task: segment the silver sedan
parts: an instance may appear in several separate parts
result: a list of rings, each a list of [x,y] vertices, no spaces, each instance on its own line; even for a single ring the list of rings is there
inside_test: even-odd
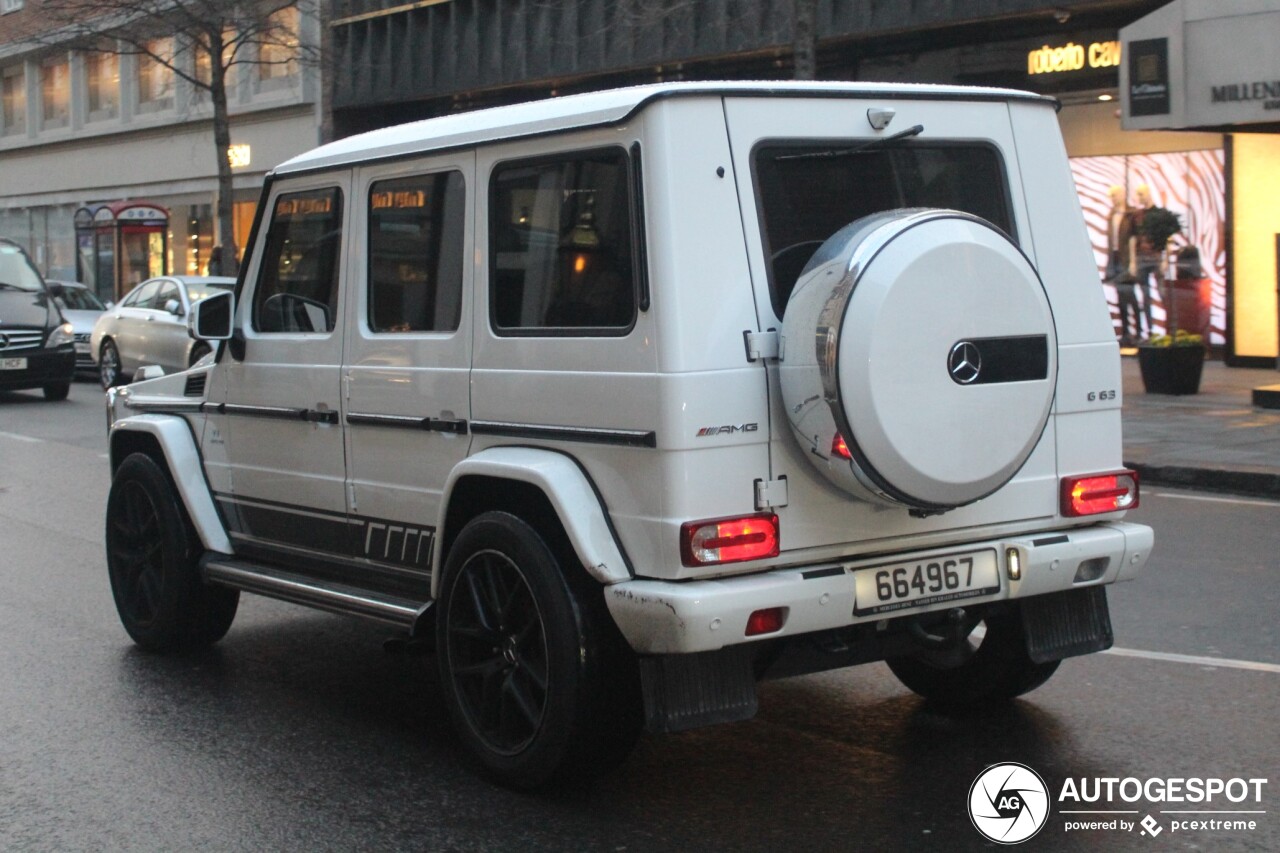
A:
[[[209,343],[195,341],[188,336],[186,320],[192,304],[212,293],[233,288],[236,279],[227,277],[165,276],[143,281],[112,308],[103,313],[94,326],[90,341],[90,351],[95,361],[103,389],[130,381],[137,370],[146,365],[159,365],[168,373],[185,370],[210,351]]]

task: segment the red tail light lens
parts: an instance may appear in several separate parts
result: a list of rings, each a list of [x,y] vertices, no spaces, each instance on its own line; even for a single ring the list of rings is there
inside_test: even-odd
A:
[[[852,459],[851,453],[849,449],[846,441],[842,435],[836,433],[833,438],[831,450],[832,455],[848,460]]]
[[[681,553],[683,565],[693,567],[767,558],[779,555],[778,519],[776,514],[760,514],[744,517],[684,523],[681,528]]]
[[[745,636],[755,636],[777,632],[784,626],[786,614],[786,608],[780,607],[775,607],[752,612],[748,619],[745,631]]]
[[[1139,488],[1138,475],[1135,471],[1128,470],[1112,473],[1066,478],[1062,482],[1060,503],[1062,516],[1078,517],[1136,508],[1139,504]]]

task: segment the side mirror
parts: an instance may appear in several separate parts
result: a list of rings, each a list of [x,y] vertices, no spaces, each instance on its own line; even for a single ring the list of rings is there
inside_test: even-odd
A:
[[[234,314],[234,293],[227,291],[210,295],[194,303],[188,318],[188,330],[190,337],[199,340],[211,341],[218,340],[229,340],[232,336],[232,322]]]
[[[168,313],[174,316],[182,316],[183,312],[180,301],[176,299],[168,299],[164,305],[164,310]]]

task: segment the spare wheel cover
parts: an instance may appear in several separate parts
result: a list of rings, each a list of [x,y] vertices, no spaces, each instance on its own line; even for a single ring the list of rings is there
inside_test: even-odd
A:
[[[843,265],[843,275],[826,275],[831,285],[810,325],[824,400],[854,459],[850,468],[858,481],[892,502],[922,509],[946,509],[970,503],[993,493],[1013,477],[1034,450],[1045,428],[1055,391],[1057,342],[1050,302],[1034,266],[1001,230],[976,216],[946,209],[885,213],[840,231],[816,255],[797,287],[797,292],[823,257]]]

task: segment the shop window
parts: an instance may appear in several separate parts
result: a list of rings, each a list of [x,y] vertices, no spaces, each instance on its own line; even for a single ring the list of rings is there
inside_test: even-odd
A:
[[[858,140],[778,143],[757,148],[753,163],[769,268],[772,303],[780,318],[801,271],[821,244],[845,225],[870,214],[903,208],[923,207],[956,209],[982,217],[1014,237],[1003,167],[997,150],[984,144],[922,145],[903,143],[893,148],[857,149]]]
[[[621,148],[608,148],[537,161],[509,162],[495,170],[491,188],[491,230],[492,276],[490,291],[492,325],[502,334],[544,334],[557,331],[566,334],[618,335],[633,325],[637,306],[632,251],[632,203],[630,198],[627,155]]]
[[[26,133],[27,124],[26,119],[27,105],[25,85],[24,65],[18,64],[0,69],[0,134],[6,136],[21,135]]]
[[[166,110],[173,108],[174,73],[166,63],[172,62],[173,52],[173,38],[151,40],[146,46],[148,53],[137,55],[138,111],[144,113]]]
[[[342,238],[341,223],[342,193],[337,187],[280,195],[274,200],[271,221],[253,302],[253,328],[260,332],[327,332],[333,330],[337,316],[340,248]]]
[[[259,46],[257,67],[260,89],[266,90],[287,84],[298,72],[300,14],[297,6],[277,10],[267,17]]]
[[[41,130],[48,130],[68,127],[70,117],[70,93],[69,64],[65,54],[45,59],[40,65],[41,87]]]
[[[369,327],[376,332],[449,332],[458,329],[461,306],[463,271],[462,255],[465,206],[464,180],[458,171],[376,182],[369,195],[368,294]]]
[[[89,122],[117,118],[119,107],[119,59],[116,54],[105,52],[91,52],[85,55],[85,61]]]

